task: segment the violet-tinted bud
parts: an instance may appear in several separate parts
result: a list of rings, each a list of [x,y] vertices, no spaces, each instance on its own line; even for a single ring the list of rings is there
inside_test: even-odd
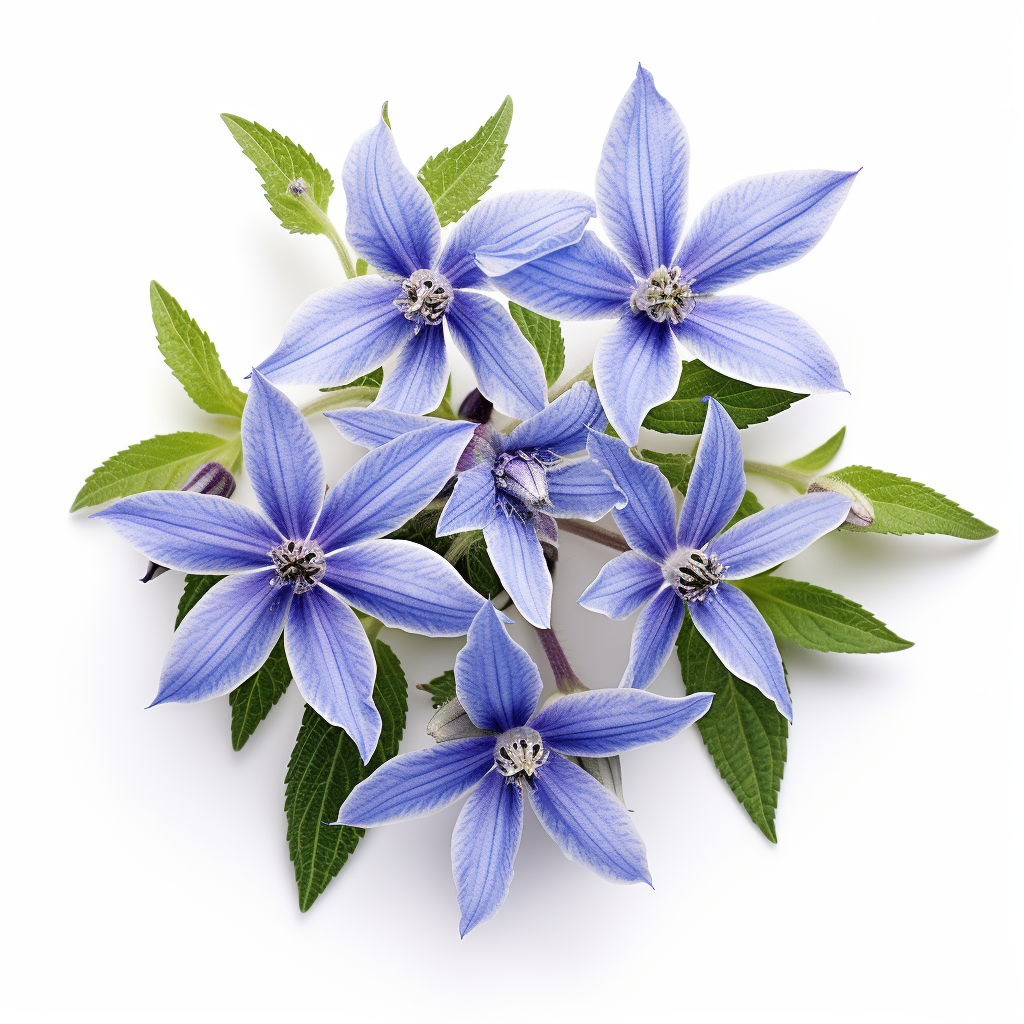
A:
[[[841,494],[850,499],[852,503],[850,511],[843,525],[848,525],[862,528],[871,526],[875,519],[873,507],[867,496],[843,481],[828,475],[822,475],[813,479],[807,488],[807,493],[833,492]]]
[[[488,423],[493,410],[493,404],[480,393],[478,389],[473,389],[462,402],[459,408],[458,415],[460,419],[480,423]]]
[[[497,486],[531,512],[541,511],[550,504],[548,497],[547,470],[541,459],[534,455],[518,452],[502,454],[495,462],[494,475]]]
[[[438,743],[447,742],[453,740],[490,735],[489,733],[476,727],[457,697],[449,701],[436,711],[427,726],[427,733]]]

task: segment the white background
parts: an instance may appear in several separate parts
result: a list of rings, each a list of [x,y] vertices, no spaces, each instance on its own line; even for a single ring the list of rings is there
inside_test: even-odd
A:
[[[1019,27],[1011,3],[292,4],[10,4],[6,18],[5,298],[5,595],[13,628],[5,650],[4,759],[5,1010],[9,1021],[417,1021],[990,1022],[1016,1020],[1020,792],[1019,465],[1019,203]],[[141,587],[143,560],[100,524],[65,512],[87,472],[118,449],[159,432],[218,429],[169,375],[153,342],[147,282],[159,279],[209,331],[236,382],[272,350],[293,307],[342,275],[326,238],[285,234],[267,208],[258,177],[217,116],[227,110],[289,133],[339,176],[347,148],[388,98],[398,145],[409,167],[471,134],[510,91],[516,111],[498,189],[562,186],[591,192],[602,136],[640,58],[681,113],[692,140],[691,213],[725,184],[754,173],[801,167],[865,168],[824,242],[801,262],[740,289],[790,307],[812,322],[837,353],[852,396],[813,398],[743,436],[750,457],[786,462],[848,425],[841,465],[863,461],[928,483],[1004,530],[991,541],[835,534],[784,569],[861,602],[917,646],[904,653],[857,657],[785,649],[796,708],[773,848],[751,824],[711,764],[696,731],[623,757],[627,800],[647,845],[656,888],[610,886],[564,858],[529,815],[511,894],[500,915],[461,942],[447,847],[456,809],[372,833],[309,914],[299,914],[285,839],[283,775],[302,709],[293,688],[240,754],[230,750],[228,700],[143,711],[153,695],[181,583],[176,573]],[[578,673],[594,687],[617,684],[633,623],[611,623],[574,605],[607,552],[565,537],[553,618]],[[460,644],[386,632],[413,685],[449,667]],[[322,421],[315,425],[333,479],[360,455]],[[601,329],[569,325],[567,375],[585,365]],[[405,750],[426,745],[427,696],[412,688]],[[674,661],[654,685],[664,695],[683,692]],[[645,441],[684,451],[691,440],[649,434]],[[755,479],[762,501],[782,500],[785,491]],[[539,658],[535,638],[517,625],[513,633]],[[340,225],[345,201],[339,188],[330,208]],[[460,366],[455,398],[470,386]]]

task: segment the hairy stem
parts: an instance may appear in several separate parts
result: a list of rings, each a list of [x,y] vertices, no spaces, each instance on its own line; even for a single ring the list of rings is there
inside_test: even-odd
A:
[[[457,534],[455,538],[445,554],[445,560],[452,564],[458,561],[461,557],[467,553],[480,536],[480,531],[468,531],[464,533]]]
[[[585,521],[573,519],[558,519],[558,525],[561,530],[605,545],[618,551],[623,552],[630,550],[628,543],[620,536],[608,530]]]
[[[319,208],[306,191],[299,198],[322,228],[324,233],[332,243],[341,261],[345,275],[349,279],[356,277],[356,270],[347,246],[331,220],[325,212]]]
[[[561,645],[552,629],[543,629],[539,627],[535,627],[548,661],[553,671],[557,688],[563,693],[571,693],[578,692],[588,689],[579,679],[574,672]]]
[[[767,477],[789,484],[801,493],[805,492],[813,477],[783,467],[752,461],[744,461],[744,468],[745,472]]]

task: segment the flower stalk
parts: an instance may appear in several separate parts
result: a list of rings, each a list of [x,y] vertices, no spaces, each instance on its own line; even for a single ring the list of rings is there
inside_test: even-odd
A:
[[[574,519],[559,519],[559,527],[564,531],[605,545],[617,551],[622,552],[630,550],[628,543],[619,535],[588,522]]]
[[[588,689],[575,674],[555,633],[551,628],[544,629],[539,627],[535,628],[554,676],[556,686],[561,693],[572,693],[584,691]]]
[[[345,242],[329,217],[312,199],[307,191],[297,192],[293,189],[293,194],[302,202],[312,216],[322,228],[324,233],[332,243],[341,261],[346,278],[351,279],[357,276],[353,261]]]

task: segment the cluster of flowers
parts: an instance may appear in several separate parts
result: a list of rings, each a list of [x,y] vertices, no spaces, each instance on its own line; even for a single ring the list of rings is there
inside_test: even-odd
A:
[[[773,632],[748,596],[730,583],[769,570],[844,523],[870,524],[870,513],[851,488],[821,489],[733,521],[746,490],[739,429],[712,397],[680,510],[659,467],[637,456],[640,426],[649,411],[675,394],[685,347],[713,369],[750,383],[807,393],[844,390],[834,357],[812,328],[789,311],[754,298],[719,296],[718,290],[801,257],[821,239],[851,186],[855,174],[818,171],[766,175],[741,182],[716,195],[684,235],[689,144],[681,120],[642,67],[613,119],[598,170],[596,199],[566,191],[523,191],[484,200],[462,217],[445,239],[428,191],[403,164],[384,118],[354,144],[344,167],[348,242],[374,271],[310,297],[290,319],[279,347],[253,371],[241,421],[241,450],[262,514],[230,500],[232,476],[214,463],[201,467],[182,489],[134,493],[96,514],[153,561],[147,580],[164,568],[225,576],[191,609],[174,636],[154,703],[205,700],[235,689],[265,663],[282,634],[288,665],[305,701],[326,721],[345,730],[368,763],[383,728],[373,694],[377,665],[365,625],[370,620],[428,636],[469,636],[454,669],[457,696],[434,717],[434,747],[393,757],[357,785],[340,808],[338,825],[372,826],[435,810],[471,791],[453,835],[452,858],[464,933],[494,914],[505,899],[521,834],[524,792],[550,835],[567,855],[615,882],[650,881],[645,850],[619,798],[580,764],[670,737],[708,712],[711,693],[669,699],[646,691],[667,660],[687,614],[727,669],[765,694],[789,720],[793,709]],[[560,694],[540,708],[541,676],[528,655],[506,634],[505,617],[436,552],[412,541],[386,538],[428,506],[440,508],[437,537],[481,531],[494,569],[522,617],[542,631],[550,627],[552,577],[545,551],[558,539],[557,519],[596,522],[611,511],[626,546],[578,599],[582,606],[618,620],[640,611],[620,688]],[[305,416],[276,384],[347,385],[398,354],[372,405],[326,413],[342,436],[371,450],[326,493],[322,457]],[[543,364],[504,306],[484,290],[495,288],[532,311],[565,320],[614,319],[599,344],[591,372],[549,398]],[[443,401],[449,375],[446,338],[468,359],[486,412],[464,421],[425,416]],[[597,214],[614,250],[585,227]],[[501,430],[488,423],[491,406],[512,420]],[[288,190],[301,200],[309,184],[295,178]]]

